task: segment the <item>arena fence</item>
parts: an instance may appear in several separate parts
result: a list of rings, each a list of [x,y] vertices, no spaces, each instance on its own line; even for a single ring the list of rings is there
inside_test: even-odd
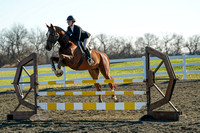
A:
[[[144,56],[140,58],[136,58],[118,59],[114,59],[110,60],[111,63],[115,63],[135,61],[142,61],[142,65],[141,66],[137,66],[119,67],[115,67],[111,68],[111,71],[114,70],[136,69],[143,69],[143,73],[130,74],[122,75],[114,75],[113,78],[119,78],[134,77],[139,76],[144,78],[140,79],[134,79],[133,82],[142,81],[146,78],[146,74],[145,67],[146,67],[145,56]],[[200,73],[200,70],[187,70],[187,66],[200,66],[200,63],[188,63],[187,64],[186,59],[191,58],[200,58],[200,55],[184,55],[186,54],[179,56],[169,56],[170,59],[182,59],[182,63],[180,63],[172,64],[173,67],[178,66],[184,67],[182,71],[175,71],[175,74],[183,74],[183,79],[186,80],[187,78],[187,74],[190,73]],[[91,78],[81,78],[71,79],[67,79],[68,76],[66,75],[71,74],[88,72],[87,70],[85,71],[66,71],[65,67],[63,67],[63,72],[64,72],[62,80],[50,81],[39,81],[39,84],[54,84],[56,81],[56,84],[64,84],[64,87],[71,83],[71,84],[82,83],[87,83],[83,80],[91,80]],[[0,68],[0,71],[9,71],[15,71],[18,69],[16,68]],[[3,84],[3,81],[8,79],[12,79],[15,77],[13,76],[2,76],[0,78],[1,79]],[[38,74],[38,77],[41,77],[54,75],[53,71],[52,73],[46,73]],[[39,65],[38,68],[46,68],[51,70],[51,66],[50,64],[48,65]],[[0,88],[11,88],[14,86],[9,84],[10,85],[0,85]],[[20,83],[21,81],[22,83],[25,78],[29,78],[30,77],[26,75],[22,75],[20,79]],[[157,72],[156,75],[167,75],[167,73],[165,72]],[[20,87],[23,91],[23,87],[26,86],[30,86],[27,84],[20,84]],[[149,59],[153,60],[157,60],[160,58],[156,57],[152,57]],[[33,69],[33,67],[31,66],[27,66],[26,69]],[[154,68],[158,65],[151,65],[152,68]],[[98,80],[97,82],[102,82],[103,84],[102,80]],[[161,65],[161,67],[166,67],[163,65]],[[100,79],[103,79],[103,77],[100,77]],[[93,83],[93,81],[90,82]],[[73,80],[74,82],[71,81]],[[67,85],[66,83],[67,81]]]

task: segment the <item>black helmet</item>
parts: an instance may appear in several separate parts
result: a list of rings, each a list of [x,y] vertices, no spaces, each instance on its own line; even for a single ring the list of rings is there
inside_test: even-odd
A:
[[[71,20],[72,22],[76,22],[76,21],[72,15],[71,15],[67,17],[67,20]]]

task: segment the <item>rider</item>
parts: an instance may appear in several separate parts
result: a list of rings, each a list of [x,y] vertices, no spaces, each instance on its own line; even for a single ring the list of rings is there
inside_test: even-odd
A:
[[[70,39],[75,42],[79,41],[78,42],[79,46],[82,46],[84,51],[85,52],[87,57],[88,57],[88,63],[89,65],[93,65],[94,63],[94,62],[91,57],[90,51],[89,50],[88,45],[91,39],[91,37],[90,33],[86,32],[87,31],[82,30],[82,28],[74,24],[76,21],[72,15],[71,15],[67,17],[68,28],[67,29],[66,34],[69,35]],[[83,42],[83,46],[82,44]]]

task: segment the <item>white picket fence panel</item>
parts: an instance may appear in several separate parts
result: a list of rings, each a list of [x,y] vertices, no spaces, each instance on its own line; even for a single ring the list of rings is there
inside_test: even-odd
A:
[[[145,62],[145,56],[144,56],[140,58],[135,58],[117,59],[113,59],[109,61],[112,63],[130,62],[135,61],[141,61],[143,62],[141,66],[137,66],[119,67],[113,67],[109,70],[116,70],[135,69],[143,69],[143,73],[134,74],[118,75],[112,75],[113,78],[121,78],[130,77],[141,76],[144,78],[142,79],[138,79],[138,81],[144,80],[146,76],[145,69],[146,69]],[[182,63],[180,63],[172,64],[173,67],[178,66],[182,66],[184,70],[180,71],[175,71],[176,74],[183,74],[183,79],[186,80],[187,78],[187,73],[200,73],[200,70],[193,70],[187,71],[186,68],[188,66],[200,66],[200,62],[196,63],[186,63],[186,59],[189,58],[200,58],[200,55],[186,55],[184,54],[180,56],[169,56],[170,59],[182,59]],[[54,80],[59,83],[63,83],[67,80],[73,80],[77,81],[84,80],[90,80],[93,78],[89,77],[85,78],[67,79],[67,74],[81,73],[88,72],[87,70],[81,71],[67,71],[66,72],[65,67],[63,67],[63,79],[61,80]],[[0,71],[13,71],[15,74],[15,72],[17,68],[0,68]],[[54,74],[52,71],[52,73],[48,73],[38,74],[38,77],[55,75]],[[49,64],[47,65],[39,65],[38,68],[46,68],[51,69],[51,65]],[[0,77],[0,80],[10,79],[14,79],[14,76],[8,76],[4,77]],[[13,85],[0,85],[0,88],[13,88]],[[29,78],[28,75],[22,75],[20,81],[22,83],[24,78]],[[165,75],[168,73],[166,72],[157,72],[156,75]],[[39,84],[46,84],[49,82],[47,81],[39,81]],[[159,60],[159,58],[155,57],[151,57],[151,60]],[[21,84],[21,89],[23,89],[23,86],[30,86],[26,84]],[[26,69],[33,69],[33,66],[27,66]],[[151,65],[151,67],[156,67],[159,65]],[[103,79],[105,77],[100,77],[100,79]],[[164,65],[160,66],[163,67],[164,67]],[[66,83],[64,86],[66,87]],[[134,66],[134,63],[133,64]]]

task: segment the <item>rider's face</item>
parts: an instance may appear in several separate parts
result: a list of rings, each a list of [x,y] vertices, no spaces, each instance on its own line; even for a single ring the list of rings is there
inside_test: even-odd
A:
[[[72,21],[71,20],[67,20],[68,26],[72,27],[70,26],[72,26]]]

